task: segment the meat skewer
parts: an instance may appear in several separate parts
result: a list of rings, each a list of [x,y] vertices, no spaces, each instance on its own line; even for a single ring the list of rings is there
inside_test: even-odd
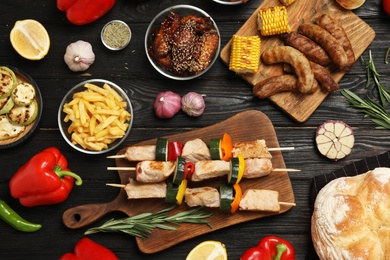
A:
[[[136,167],[107,167],[107,170],[127,170],[136,172],[136,180],[140,182],[147,183],[154,183],[162,181],[168,178],[174,172],[175,168],[175,162],[171,161],[166,162],[164,161],[142,161],[137,163]]]
[[[151,161],[144,161],[137,163],[136,167],[107,167],[107,170],[119,170],[136,171],[136,180],[142,182],[151,183],[161,181],[166,179],[175,171],[175,162]],[[229,174],[231,170],[231,163],[221,160],[203,160],[195,163],[195,170],[191,178],[192,182],[197,182],[212,178],[224,176]],[[282,168],[273,168],[271,159],[265,158],[253,158],[249,159],[245,159],[245,168],[243,178],[259,178],[270,174],[273,172],[296,172],[301,171],[296,169]]]
[[[293,206],[297,205],[295,203],[285,202],[279,202],[279,191],[261,189],[247,189],[239,200],[239,210],[250,211],[279,212],[281,205]],[[129,184],[105,184],[109,186],[124,188],[127,194],[128,199],[160,198],[165,198],[167,191],[167,185],[164,181],[154,184],[146,183],[148,184],[138,182],[130,179]],[[217,208],[221,208],[221,194],[216,188],[210,187],[199,187],[197,188],[186,188],[184,194],[184,202],[190,207],[195,207],[200,206],[204,207]]]
[[[273,156],[268,152],[274,151],[293,150],[294,147],[271,148],[267,148],[265,140],[258,140],[254,141],[246,142],[241,142],[234,144],[232,152],[235,158],[242,150],[246,152],[242,155],[246,158],[261,157],[271,158]],[[156,160],[156,145],[142,145],[140,146],[131,146],[127,148],[124,154],[108,156],[106,157],[112,159],[119,158],[123,158],[129,161],[137,161]],[[182,155],[184,157],[189,161],[194,162],[201,160],[206,160],[211,159],[209,148],[207,146],[201,139],[197,138],[198,139],[191,140],[186,143],[183,148]],[[256,152],[255,149],[259,149]]]

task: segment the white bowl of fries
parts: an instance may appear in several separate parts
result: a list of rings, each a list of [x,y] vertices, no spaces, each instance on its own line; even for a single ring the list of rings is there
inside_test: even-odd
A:
[[[78,151],[89,154],[101,154],[111,151],[119,146],[127,137],[130,131],[133,121],[133,112],[131,103],[129,98],[124,90],[113,82],[101,79],[91,79],[80,83],[75,86],[66,94],[61,103],[58,112],[58,122],[61,133],[67,143]]]

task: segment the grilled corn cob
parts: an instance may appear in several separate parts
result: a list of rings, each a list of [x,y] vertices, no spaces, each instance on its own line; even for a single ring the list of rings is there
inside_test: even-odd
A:
[[[294,0],[280,0],[280,3],[285,6],[287,6],[293,3],[294,2],[296,1]]]
[[[276,35],[277,34],[287,33],[291,31],[288,21],[287,10],[285,6],[273,6],[275,7],[264,8],[260,9],[258,15],[258,29],[262,36]]]
[[[256,36],[243,36],[233,35],[231,49],[230,60],[229,65],[229,69],[237,73],[256,73],[258,69],[260,58],[260,43],[261,45],[260,37]]]

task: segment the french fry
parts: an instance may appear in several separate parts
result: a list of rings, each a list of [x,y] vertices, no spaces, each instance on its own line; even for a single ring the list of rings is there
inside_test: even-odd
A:
[[[69,122],[68,132],[71,136],[71,142],[82,147],[83,149],[100,151],[109,147],[107,146],[116,140],[123,137],[129,126],[129,122],[131,118],[131,114],[126,110],[127,104],[119,94],[110,86],[106,84],[101,87],[87,82],[84,86],[86,89],[73,95],[73,99],[68,103],[64,104],[63,111],[65,114],[64,122]]]

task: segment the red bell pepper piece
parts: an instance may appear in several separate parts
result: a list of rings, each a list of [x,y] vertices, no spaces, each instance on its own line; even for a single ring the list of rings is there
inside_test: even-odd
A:
[[[180,142],[169,142],[168,145],[168,155],[167,160],[170,161],[176,161],[177,157],[181,155],[183,146],[184,145]]]
[[[90,23],[100,18],[108,12],[115,4],[115,0],[57,0],[57,8],[62,11],[66,13],[67,19],[72,23],[76,25],[82,25]]]
[[[19,198],[20,203],[25,206],[29,207],[41,205],[56,204],[65,200],[68,196],[76,178],[76,185],[81,185],[82,181],[80,177],[68,169],[68,163],[66,159],[56,147],[49,147],[34,156],[17,171],[11,179],[9,183],[10,190],[12,197]]]
[[[191,180],[193,174],[195,170],[195,164],[192,162],[186,162],[185,166],[184,167],[184,174],[183,179],[187,179]]]
[[[95,259],[104,260],[118,260],[119,258],[109,249],[99,244],[88,238],[82,238],[76,245],[74,249],[74,253],[67,253],[60,257],[59,260],[97,260]]]
[[[241,257],[240,260],[295,260],[295,251],[292,245],[286,240],[276,236],[267,236],[260,240],[257,246],[249,248]]]

